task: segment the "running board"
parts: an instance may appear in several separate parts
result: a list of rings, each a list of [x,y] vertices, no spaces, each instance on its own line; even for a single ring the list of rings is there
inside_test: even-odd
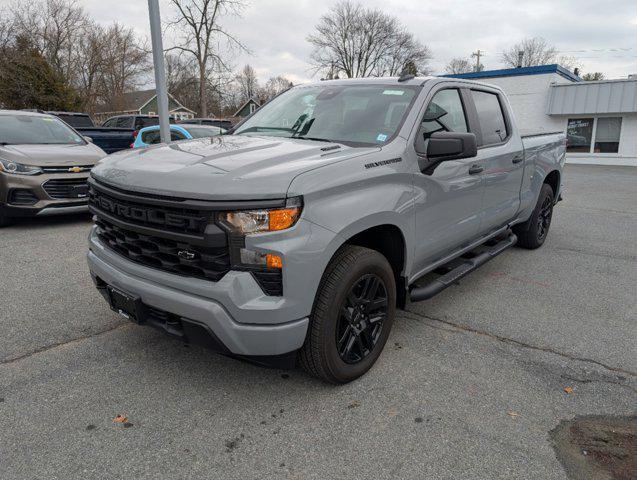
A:
[[[425,286],[419,287],[410,288],[410,300],[414,302],[426,300],[431,298],[450,286],[463,277],[478,268],[517,243],[517,236],[512,233],[508,237],[472,258],[466,260],[454,269],[443,275],[435,279]]]

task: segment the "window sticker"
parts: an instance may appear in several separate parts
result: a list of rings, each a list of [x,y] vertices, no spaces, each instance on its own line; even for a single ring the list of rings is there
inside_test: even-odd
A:
[[[395,95],[400,96],[404,95],[405,91],[403,90],[384,90],[383,93],[383,95]]]
[[[379,142],[385,142],[387,140],[388,136],[389,135],[383,134],[378,134],[376,138],[376,141]]]

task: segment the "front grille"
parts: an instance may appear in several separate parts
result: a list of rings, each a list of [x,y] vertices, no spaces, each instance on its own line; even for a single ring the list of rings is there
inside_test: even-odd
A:
[[[218,282],[230,269],[249,271],[267,295],[283,295],[281,270],[264,269],[238,264],[239,250],[245,246],[245,238],[232,235],[215,222],[216,211],[237,209],[237,205],[223,202],[209,202],[185,199],[176,199],[149,194],[139,194],[105,186],[92,179],[89,195],[89,208],[96,216],[97,234],[102,243],[119,254],[134,262],[171,273]],[[259,208],[258,204],[242,204],[243,209]],[[266,207],[279,205],[274,201]]]
[[[122,222],[132,223],[137,226],[150,228],[182,234],[190,234],[201,235],[212,219],[213,212],[200,210],[179,206],[156,206],[133,200],[126,200],[108,195],[101,191],[92,188],[89,192],[89,205],[100,212]]]
[[[98,228],[97,235],[103,243],[121,255],[132,261],[146,266],[160,269],[171,273],[214,281],[220,280],[231,268],[227,246],[219,247],[210,247],[190,244],[160,237],[142,234],[119,227],[103,219],[98,218],[96,224]]]
[[[27,189],[12,189],[9,193],[9,203],[15,205],[33,205],[37,203],[38,199],[31,190]]]
[[[88,195],[88,187],[87,178],[66,178],[62,179],[52,179],[47,181],[43,184],[43,188],[50,197],[54,199],[71,199],[86,198]]]

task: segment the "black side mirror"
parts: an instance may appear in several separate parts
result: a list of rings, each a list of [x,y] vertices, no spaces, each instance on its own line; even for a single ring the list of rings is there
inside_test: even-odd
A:
[[[475,157],[477,154],[477,143],[475,134],[471,133],[447,132],[435,132],[430,136],[427,148],[426,155],[430,164],[433,162],[438,163],[443,161]]]

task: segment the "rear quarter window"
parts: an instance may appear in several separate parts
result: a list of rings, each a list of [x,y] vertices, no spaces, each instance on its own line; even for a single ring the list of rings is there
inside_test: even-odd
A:
[[[501,143],[508,137],[507,127],[501,103],[497,94],[483,91],[472,90],[471,94],[476,108],[482,136],[481,146],[486,146]]]

